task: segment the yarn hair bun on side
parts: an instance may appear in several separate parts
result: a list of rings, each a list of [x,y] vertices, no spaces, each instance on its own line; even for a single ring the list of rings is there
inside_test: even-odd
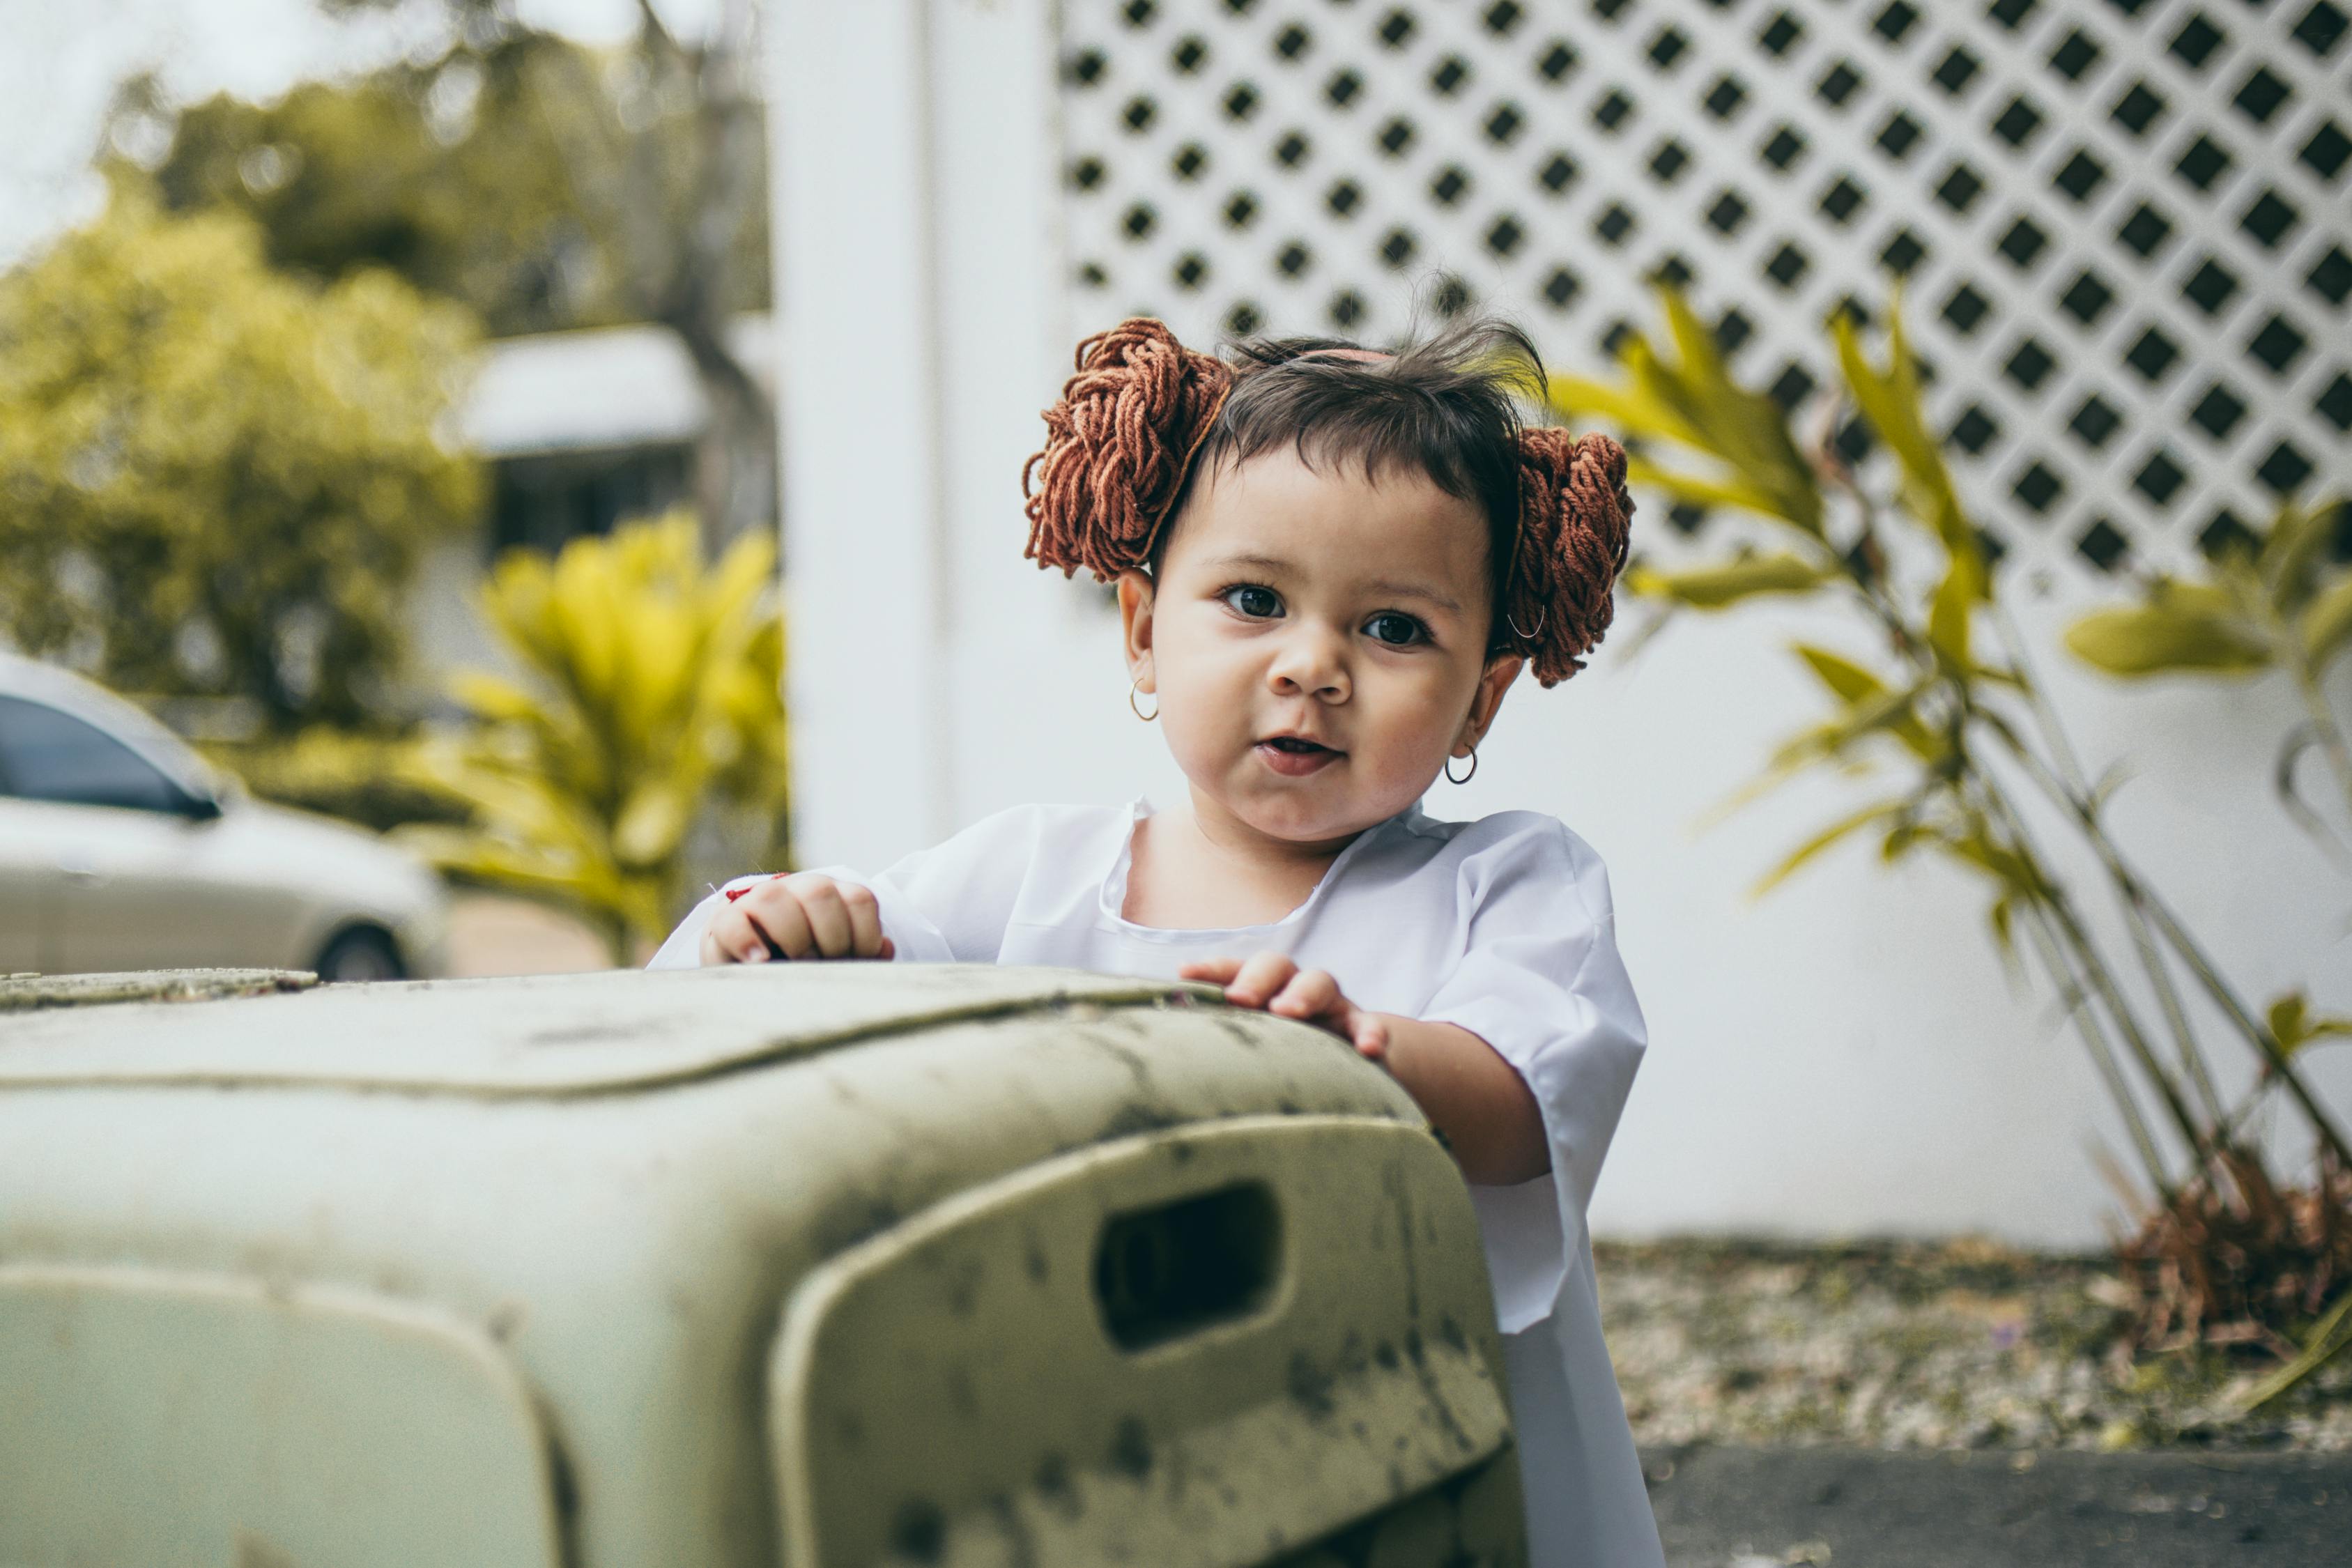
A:
[[[1579,436],[1557,427],[1528,427],[1520,433],[1520,504],[1515,557],[1503,589],[1504,643],[1525,655],[1536,678],[1548,689],[1584,668],[1584,656],[1599,644],[1613,618],[1613,584],[1626,560],[1633,503],[1625,487],[1626,455],[1616,440],[1596,433]]]
[[[1192,458],[1210,431],[1234,382],[1234,370],[1216,356],[1184,348],[1160,321],[1136,317],[1081,342],[1060,399],[1045,412],[1047,443],[1023,468],[1023,487],[1031,530],[1024,555],[1071,576],[1081,565],[1105,582],[1148,563],[1155,541],[1181,495]]]

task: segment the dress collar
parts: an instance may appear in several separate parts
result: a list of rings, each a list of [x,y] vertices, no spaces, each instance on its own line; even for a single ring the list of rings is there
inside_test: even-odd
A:
[[[1144,941],[1178,942],[1214,938],[1254,939],[1288,931],[1300,925],[1323,900],[1348,865],[1368,843],[1394,826],[1414,829],[1423,815],[1417,803],[1402,813],[1365,829],[1339,852],[1305,899],[1276,921],[1230,928],[1164,928],[1143,925],[1128,920],[1122,913],[1132,864],[1134,828],[1155,810],[1147,797],[1138,796],[1129,804],[1128,819],[1112,864],[1099,885],[1097,915],[1102,925]]]

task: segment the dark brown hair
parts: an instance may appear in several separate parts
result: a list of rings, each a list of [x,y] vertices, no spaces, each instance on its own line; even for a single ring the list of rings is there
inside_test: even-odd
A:
[[[1518,328],[1488,318],[1461,322],[1387,355],[1332,338],[1254,339],[1233,345],[1230,361],[1184,348],[1160,321],[1138,317],[1084,342],[1060,402],[1045,412],[1048,441],[1024,469],[1032,558],[1069,574],[1083,565],[1105,582],[1129,569],[1155,570],[1196,475],[1243,463],[1287,444],[1309,465],[1360,463],[1369,481],[1401,468],[1423,474],[1444,492],[1476,505],[1487,521],[1494,609],[1489,652],[1522,654],[1546,687],[1574,674],[1611,623],[1614,578],[1624,562],[1632,503],[1624,489],[1624,453],[1608,437],[1521,426],[1518,398],[1540,395],[1545,383],[1538,352]]]

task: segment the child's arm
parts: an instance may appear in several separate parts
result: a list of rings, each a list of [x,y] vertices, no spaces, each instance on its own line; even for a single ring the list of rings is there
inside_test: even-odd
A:
[[[917,851],[874,877],[839,866],[786,875],[754,875],[736,879],[693,907],[664,943],[648,967],[665,969],[786,959],[895,958],[904,963],[997,962],[1024,878],[1044,857],[1070,854],[1072,836],[1115,834],[1128,819],[1122,815],[1082,808],[1024,806],[986,817],[932,848]]]
[[[1285,954],[1263,953],[1246,961],[1222,959],[1184,965],[1182,977],[1223,984],[1228,1001],[1318,1025],[1350,1041],[1366,1058],[1382,1063],[1440,1131],[1468,1182],[1507,1186],[1532,1180],[1550,1171],[1550,1152],[1538,1102],[1518,1072],[1477,1035],[1456,1025],[1370,1012],[1349,1002],[1328,971],[1301,969]]]

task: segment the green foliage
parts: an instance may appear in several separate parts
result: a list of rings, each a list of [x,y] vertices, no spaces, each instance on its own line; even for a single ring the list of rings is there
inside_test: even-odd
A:
[[[2320,1176],[2309,1201],[2326,1210],[2352,1174],[2352,1149],[2303,1078],[2294,1053],[2311,1041],[2352,1031],[2352,1021],[2312,1017],[2299,992],[2258,1015],[2110,837],[2103,816],[2109,787],[2084,777],[2073,744],[2038,688],[1921,405],[1919,376],[1895,308],[1881,364],[1873,361],[1849,315],[1830,323],[1846,395],[1893,455],[1899,478],[1890,495],[1867,490],[1832,447],[1802,451],[1770,399],[1736,384],[1705,326],[1669,292],[1667,352],[1632,337],[1615,383],[1564,379],[1552,389],[1560,414],[1611,419],[1645,455],[1631,477],[1684,500],[1749,512],[1777,535],[1773,547],[1673,571],[1636,562],[1625,585],[1672,613],[1722,610],[1769,595],[1814,601],[1852,626],[1875,651],[1860,658],[1808,643],[1793,648],[1831,702],[1826,715],[1780,743],[1749,795],[1811,771],[1895,779],[1895,787],[1822,827],[1768,872],[1758,890],[1769,889],[1843,842],[1872,836],[1885,860],[1934,852],[1990,887],[1989,927],[2002,953],[2037,964],[2082,1037],[2123,1119],[2156,1205],[2139,1246],[2171,1293],[2145,1320],[2164,1331],[2252,1312],[2248,1338],[2274,1337],[2342,1281],[2333,1261],[2314,1265],[2278,1226],[2219,1226],[2215,1215],[2269,1215],[2280,1192],[2238,1130],[2259,1101],[2283,1092],[2304,1116],[2322,1148]],[[2305,682],[2315,715],[2282,756],[2283,782],[2302,747],[2343,754],[2343,739],[2317,690],[2317,668],[2352,642],[2352,575],[2332,568],[2315,514],[2289,510],[2253,557],[2224,563],[2214,584],[2155,584],[2145,604],[2089,617],[2069,637],[2077,654],[2120,674],[2291,667]],[[2095,862],[2131,945],[2143,994],[2134,996],[2073,887],[2037,841],[2016,796],[2021,781],[2053,804]],[[2216,1090],[2208,1042],[2185,1007],[2178,973],[2184,971],[2260,1065],[2252,1097],[2228,1107]],[[2253,1265],[2298,1274],[2299,1294],[2231,1292],[2219,1282],[2246,1275],[2248,1257],[2201,1256],[2227,1230],[2239,1250],[2277,1245]]]
[[[416,829],[406,836],[448,871],[573,908],[599,926],[619,963],[667,932],[682,905],[689,836],[715,812],[732,811],[759,823],[780,856],[787,757],[781,687],[784,640],[772,596],[774,550],[763,534],[740,537],[714,567],[704,565],[696,521],[683,512],[570,543],[555,560],[515,551],[498,563],[482,595],[487,618],[530,677],[522,684],[479,671],[458,676],[452,691],[473,717],[464,739],[426,748],[419,776],[473,805],[477,826],[463,829]]]
[[[2136,677],[2179,671],[2245,672],[2267,668],[2273,662],[2269,647],[2242,623],[2225,589],[2160,577],[2149,583],[2144,605],[2096,611],[2074,622],[2065,638],[2069,650],[2084,661],[2116,676]]]
[[[1630,434],[1663,440],[1709,461],[1713,473],[1659,466],[1646,459],[1630,465],[1629,479],[1696,504],[1733,506],[1773,518],[1816,540],[1822,533],[1822,506],[1819,485],[1769,396],[1739,386],[1730,376],[1711,331],[1676,293],[1664,295],[1675,359],[1663,359],[1639,333],[1629,339],[1622,352],[1623,383],[1615,384],[1571,377],[1554,382],[1554,398],[1566,409],[1602,416],[1617,422]]]
[[[1823,585],[1830,578],[1824,567],[1790,553],[1780,552],[1738,557],[1717,565],[1680,572],[1663,572],[1643,562],[1630,565],[1623,578],[1628,588],[1637,595],[1671,600],[1694,609],[1709,610],[1724,608],[1760,595],[1808,593]]]
[[[256,797],[357,823],[381,832],[417,823],[463,825],[471,819],[470,803],[432,784],[429,774],[416,764],[420,742],[415,735],[358,731],[317,726],[286,736],[260,736],[247,741],[203,742],[199,746],[211,763],[238,779]]]
[[[2274,1000],[2267,1011],[2267,1020],[2283,1050],[2290,1054],[2323,1039],[2352,1037],[2352,1018],[2311,1014],[2306,997],[2299,991]]]
[[[173,211],[236,210],[260,225],[272,263],[331,279],[371,266],[393,269],[419,289],[467,302],[496,336],[646,319],[667,254],[646,255],[646,235],[683,234],[700,134],[696,121],[646,81],[638,62],[545,33],[498,26],[479,47],[463,46],[427,64],[400,63],[349,82],[307,82],[266,107],[219,95],[180,111],[169,152],[152,177],[163,202]],[[720,312],[765,308],[768,279],[764,176],[744,182],[750,205],[735,232]]]
[[[2352,506],[2334,501],[2308,507],[2289,502],[2251,548],[2227,550],[2210,565],[2205,582],[2184,582],[2159,575],[2146,583],[2140,603],[2098,610],[2077,620],[2067,632],[2067,646],[2079,658],[2114,676],[2135,679],[2174,674],[2210,676],[2283,671],[2292,679],[2307,715],[2281,742],[2273,779],[2281,802],[2310,834],[2351,862],[2352,845],[2297,788],[2297,763],[2308,752],[2317,752],[2333,773],[2352,825],[2352,745],[2326,695],[2329,668],[2352,649],[2352,563],[2338,546],[2352,530]]]
[[[362,727],[383,709],[402,658],[401,596],[425,545],[476,515],[478,470],[438,437],[474,330],[464,310],[429,302],[382,270],[357,271],[323,291],[270,270],[251,226],[229,215],[175,220],[121,194],[102,218],[0,281],[0,634],[34,654],[63,658],[112,685],[144,693],[245,697],[280,731],[317,722]]]

